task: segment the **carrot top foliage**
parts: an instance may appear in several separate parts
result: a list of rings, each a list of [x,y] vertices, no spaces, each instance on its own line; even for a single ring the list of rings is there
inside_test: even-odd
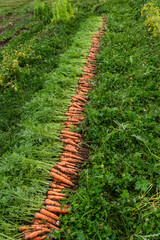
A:
[[[23,32],[15,38],[14,38],[3,48],[1,62],[4,68],[12,70],[10,71],[3,71],[3,77],[6,77],[5,82],[5,86],[1,87],[1,110],[0,123],[1,130],[0,186],[0,239],[20,239],[21,235],[18,231],[18,227],[31,221],[35,212],[42,208],[46,194],[50,184],[50,171],[54,163],[57,162],[62,151],[63,145],[60,140],[61,123],[67,119],[64,114],[69,106],[72,97],[77,86],[77,82],[82,73],[82,69],[91,44],[92,37],[101,25],[101,17],[92,16],[88,18],[88,13],[83,13],[80,11],[76,11],[75,18],[69,21],[54,24],[32,19],[28,31]]]

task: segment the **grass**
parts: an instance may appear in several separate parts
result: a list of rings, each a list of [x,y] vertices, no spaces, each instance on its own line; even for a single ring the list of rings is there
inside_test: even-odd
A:
[[[72,208],[71,215],[62,217],[62,228],[60,234],[56,234],[58,239],[105,239],[112,240],[117,239],[121,240],[128,239],[132,240],[143,239],[159,239],[160,233],[159,219],[160,217],[160,192],[159,169],[160,153],[159,144],[159,80],[160,76],[159,67],[160,62],[159,49],[159,41],[148,34],[147,29],[145,29],[144,20],[140,15],[140,11],[144,4],[144,1],[135,2],[135,1],[118,0],[108,2],[106,9],[107,25],[106,34],[102,40],[101,52],[98,58],[97,76],[93,84],[93,90],[86,110],[87,116],[86,125],[81,127],[87,138],[87,142],[90,147],[90,160],[81,176],[79,187],[71,197],[68,203]]]
[[[35,49],[36,55],[40,55],[42,59],[34,59],[30,64],[33,70],[27,79],[21,78],[17,79],[17,85],[19,89],[15,93],[17,98],[23,102],[18,101],[17,113],[12,108],[16,105],[14,91],[10,94],[8,89],[4,90],[3,97],[10,95],[4,99],[4,107],[9,106],[6,116],[8,117],[8,123],[12,128],[9,125],[7,133],[3,129],[3,149],[2,156],[0,160],[0,179],[1,185],[0,196],[1,202],[0,219],[1,229],[0,238],[6,238],[18,239],[22,236],[18,232],[18,226],[22,225],[31,220],[35,212],[41,208],[50,182],[49,172],[52,166],[59,158],[63,146],[59,139],[60,131],[62,128],[61,123],[66,119],[64,113],[66,112],[72,97],[75,93],[77,82],[82,72],[82,67],[86,59],[91,43],[91,38],[97,31],[103,21],[98,17],[91,17],[84,22],[84,15],[79,28],[78,14],[76,20],[65,24],[57,24],[53,27],[51,23],[45,27],[38,23],[35,29],[32,27],[31,36],[28,32],[21,35],[10,43],[5,51],[10,51],[13,47],[15,48],[17,41],[24,50],[30,40]],[[4,148],[7,138],[11,139],[11,143]],[[17,125],[15,122],[17,114],[21,117]],[[35,89],[34,86],[37,83],[41,86]],[[13,116],[13,123],[9,123]],[[40,28],[37,35],[37,29],[40,25]],[[14,133],[11,137],[11,129]],[[56,54],[60,55],[58,60]],[[78,31],[75,35],[75,33],[78,27]],[[2,118],[2,124],[5,124]]]
[[[10,0],[4,1],[6,0],[0,0],[0,14],[3,14],[7,12],[8,11],[12,11],[13,9],[17,9],[17,6],[18,8],[28,4],[29,3],[35,1],[33,0]]]

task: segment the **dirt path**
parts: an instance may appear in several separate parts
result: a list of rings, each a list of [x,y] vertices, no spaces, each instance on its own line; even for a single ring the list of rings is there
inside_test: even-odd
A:
[[[47,238],[47,233],[50,233],[53,229],[60,230],[60,226],[59,217],[60,214],[64,215],[69,213],[67,204],[62,207],[60,201],[68,197],[65,190],[74,188],[78,182],[79,178],[78,172],[82,171],[82,164],[87,160],[89,156],[89,152],[84,143],[84,138],[80,133],[76,133],[71,129],[76,129],[77,127],[86,117],[82,114],[84,110],[85,105],[88,100],[87,94],[91,89],[91,85],[90,80],[94,78],[95,74],[96,60],[96,56],[98,53],[100,45],[100,41],[99,41],[105,30],[105,17],[103,17],[103,24],[98,33],[92,37],[93,40],[91,49],[87,57],[87,61],[83,69],[84,75],[83,73],[78,83],[79,85],[76,91],[76,95],[72,99],[72,103],[69,107],[68,112],[64,114],[68,117],[67,121],[62,124],[66,127],[61,131],[61,141],[65,144],[63,153],[60,157],[60,161],[55,165],[51,169],[50,175],[53,179],[44,204],[44,208],[41,209],[40,212],[34,215],[35,219],[30,225],[24,226],[19,229],[23,234],[25,240],[30,239],[40,240]]]

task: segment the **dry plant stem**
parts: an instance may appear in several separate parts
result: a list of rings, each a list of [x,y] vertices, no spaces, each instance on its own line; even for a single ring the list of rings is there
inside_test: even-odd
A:
[[[35,220],[31,225],[21,227],[19,230],[23,233],[25,239],[44,239],[48,236],[45,235],[53,229],[60,230],[59,218],[59,214],[69,214],[68,205],[61,206],[63,205],[58,201],[65,199],[68,195],[63,191],[66,189],[72,189],[75,185],[79,179],[78,172],[82,170],[82,163],[87,160],[88,156],[88,149],[83,147],[83,137],[81,134],[73,132],[71,129],[77,129],[76,125],[78,125],[86,118],[82,114],[84,110],[85,104],[87,103],[88,99],[87,95],[88,91],[91,91],[91,84],[90,80],[94,78],[95,73],[96,61],[96,56],[99,50],[100,43],[99,41],[100,37],[104,34],[105,26],[105,17],[103,17],[103,24],[98,33],[92,37],[93,41],[92,46],[89,53],[87,57],[87,61],[83,68],[84,75],[83,73],[78,83],[79,85],[77,89],[74,97],[72,97],[72,103],[69,107],[68,112],[64,114],[68,117],[66,122],[62,123],[62,125],[66,126],[61,132],[61,141],[65,144],[63,153],[60,157],[60,162],[53,166],[49,175],[54,179],[50,186],[50,190],[47,192],[47,196],[45,200],[44,206],[39,213],[34,214]],[[79,142],[82,145],[78,145]]]

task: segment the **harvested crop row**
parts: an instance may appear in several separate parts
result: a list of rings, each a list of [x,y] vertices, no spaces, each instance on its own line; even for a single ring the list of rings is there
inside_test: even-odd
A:
[[[96,56],[99,50],[100,45],[99,38],[104,34],[105,28],[105,23],[106,19],[103,16],[103,24],[98,33],[93,36],[93,41],[92,46],[89,53],[87,57],[87,61],[83,69],[84,74],[83,74],[78,83],[79,85],[76,91],[76,95],[72,99],[72,103],[69,108],[67,113],[65,115],[67,116],[67,120],[61,124],[66,127],[61,131],[61,141],[65,144],[62,155],[60,157],[60,162],[53,166],[51,170],[50,175],[53,179],[53,180],[50,186],[51,187],[47,194],[44,207],[40,211],[34,215],[35,219],[31,224],[32,225],[23,226],[19,229],[23,234],[25,240],[30,239],[43,239],[47,238],[46,234],[52,231],[56,230],[60,230],[59,214],[69,214],[69,209],[67,205],[62,206],[62,205],[59,201],[64,199],[69,196],[63,190],[70,189],[76,186],[79,177],[78,174],[82,169],[82,164],[87,160],[88,156],[88,149],[83,146],[83,136],[78,133],[72,132],[71,129],[76,129],[77,127],[85,117],[82,113],[83,113],[85,105],[88,100],[87,94],[91,89],[91,85],[90,80],[94,78],[96,62]]]

